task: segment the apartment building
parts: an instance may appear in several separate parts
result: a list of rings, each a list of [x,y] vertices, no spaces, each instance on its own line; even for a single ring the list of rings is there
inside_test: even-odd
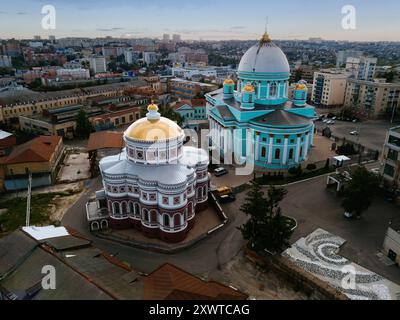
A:
[[[400,126],[389,129],[387,134],[384,146],[383,147],[382,158],[381,173],[387,186],[392,187],[399,191],[400,179]]]
[[[314,76],[312,94],[311,101],[318,107],[331,107],[342,106],[344,103],[344,99],[346,87],[346,82],[349,76],[348,72],[338,69],[333,69],[331,70],[324,70],[320,72],[315,72]]]
[[[347,58],[346,65],[346,71],[350,72],[355,79],[360,80],[371,81],[374,79],[377,63],[377,58],[367,57],[363,56],[358,58],[351,57]]]
[[[385,79],[376,79],[373,81],[367,81],[352,79],[348,79],[346,87],[344,106],[348,108],[356,108],[363,112],[371,118],[376,118],[384,116],[389,117],[394,116],[394,112],[400,107],[400,83],[387,83]]]
[[[201,94],[207,93],[218,89],[218,86],[212,84],[208,84],[204,83],[185,80],[176,78],[177,79],[171,79],[170,84],[171,92],[177,97],[182,99],[186,99],[190,100],[195,98]]]

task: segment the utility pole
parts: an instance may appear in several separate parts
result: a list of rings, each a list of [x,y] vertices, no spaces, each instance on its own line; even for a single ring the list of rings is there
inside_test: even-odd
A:
[[[26,227],[29,227],[30,223],[31,205],[31,193],[32,177],[32,173],[30,172],[28,172],[28,182],[27,199],[26,216]]]

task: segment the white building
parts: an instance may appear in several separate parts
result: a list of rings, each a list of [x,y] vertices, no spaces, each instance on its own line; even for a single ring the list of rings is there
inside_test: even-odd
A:
[[[172,38],[173,42],[174,42],[176,43],[181,42],[181,36],[178,34],[173,34]]]
[[[138,57],[138,55],[134,52],[130,50],[126,50],[124,53],[124,58],[125,62],[129,64],[133,64],[137,61]]]
[[[87,69],[80,68],[77,68],[73,69],[57,69],[56,74],[57,72],[57,77],[62,79],[65,80],[75,80],[90,79],[90,71]]]
[[[144,62],[148,65],[153,64],[157,62],[157,54],[154,52],[143,52],[143,58]]]
[[[314,75],[313,87],[311,101],[317,106],[342,106],[344,103],[346,84],[349,74],[343,70],[335,69],[328,70],[324,70],[320,72],[315,72]]]
[[[92,69],[95,74],[100,73],[105,73],[107,70],[106,59],[103,57],[92,57],[90,60],[90,68]]]
[[[355,79],[360,80],[372,81],[374,77],[377,63],[377,58],[362,57],[360,58],[348,57],[346,63],[346,70],[350,72]]]

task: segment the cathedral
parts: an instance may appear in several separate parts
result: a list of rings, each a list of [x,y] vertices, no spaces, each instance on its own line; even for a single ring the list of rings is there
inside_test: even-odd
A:
[[[253,46],[245,53],[240,62],[237,73],[238,79],[237,84],[231,79],[226,79],[222,89],[206,94],[207,110],[210,128],[210,140],[214,149],[218,151],[225,163],[231,164],[233,160],[241,164],[251,162],[257,168],[269,171],[285,171],[300,164],[307,159],[310,149],[313,144],[314,122],[316,116],[315,109],[307,104],[307,87],[304,81],[297,83],[294,88],[292,101],[288,99],[289,88],[290,68],[287,58],[281,49],[271,41],[270,37],[265,33],[259,42]]]
[[[134,228],[141,231],[146,236],[160,239],[167,242],[179,242],[183,240],[195,222],[196,214],[207,206],[209,182],[208,169],[209,160],[207,152],[201,149],[183,146],[185,135],[183,130],[174,122],[160,115],[157,105],[153,104],[148,107],[148,113],[145,117],[133,123],[124,133],[125,148],[120,154],[103,158],[99,163],[104,189],[96,193],[99,206],[105,208],[108,212],[108,224],[111,229],[125,229]]]

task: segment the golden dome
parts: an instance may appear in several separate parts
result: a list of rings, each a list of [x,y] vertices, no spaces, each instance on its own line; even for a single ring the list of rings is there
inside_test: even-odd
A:
[[[153,103],[149,105],[147,109],[149,111],[158,111],[159,109],[157,105]]]
[[[243,88],[244,93],[245,92],[254,92],[255,90],[253,86],[249,84],[247,85]]]
[[[304,84],[297,84],[296,86],[296,90],[306,90],[307,88],[308,87]]]
[[[225,79],[224,84],[227,85],[234,85],[234,81],[232,79],[228,78],[229,79]]]
[[[268,33],[266,32],[265,32],[262,37],[260,41],[261,44],[272,42],[272,41]]]
[[[159,116],[157,104],[151,104],[148,108],[149,112],[146,117],[136,121],[125,131],[124,135],[128,138],[135,140],[146,141],[159,141],[173,139],[182,136],[183,130],[179,127],[177,123],[167,118]]]

